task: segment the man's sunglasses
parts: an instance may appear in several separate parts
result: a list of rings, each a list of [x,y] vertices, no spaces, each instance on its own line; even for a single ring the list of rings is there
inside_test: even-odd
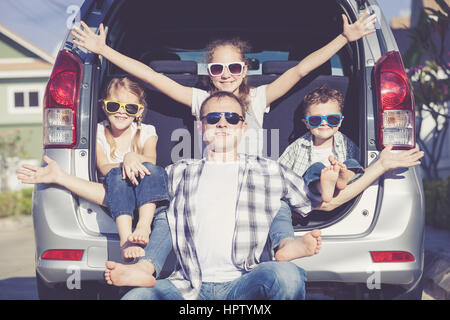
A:
[[[231,75],[233,75],[238,76],[242,74],[245,63],[243,62],[233,62],[229,63],[211,63],[207,64],[208,70],[211,76],[220,76],[224,73],[225,67],[226,67]]]
[[[144,106],[141,104],[129,103],[125,103],[113,101],[103,100],[105,108],[105,109],[108,113],[113,114],[119,112],[119,111],[121,107],[124,109],[125,113],[129,115],[130,116],[135,116]]]
[[[224,115],[226,120],[229,124],[234,125],[238,124],[240,121],[244,121],[243,117],[237,113],[233,112],[213,112],[199,118],[202,119],[200,120],[206,119],[207,123],[211,125],[218,123],[223,115]]]
[[[323,120],[325,120],[327,124],[331,127],[335,127],[339,125],[341,122],[342,118],[342,114],[333,114],[324,116],[320,115],[310,115],[305,117],[306,120],[310,128],[316,128],[320,126]]]

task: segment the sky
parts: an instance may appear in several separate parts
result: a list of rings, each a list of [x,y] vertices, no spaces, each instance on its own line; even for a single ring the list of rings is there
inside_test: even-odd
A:
[[[61,42],[68,30],[65,23],[73,16],[74,8],[81,6],[84,0],[0,0],[0,23],[4,25],[47,52],[55,56]],[[410,11],[410,6],[411,0],[377,0],[388,21],[391,17],[408,15]]]

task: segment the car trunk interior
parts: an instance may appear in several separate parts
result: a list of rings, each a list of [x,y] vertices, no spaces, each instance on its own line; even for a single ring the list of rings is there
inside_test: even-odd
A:
[[[203,60],[199,57],[208,42],[217,39],[238,37],[249,42],[252,48],[252,72],[248,77],[249,84],[255,86],[270,83],[285,70],[337,36],[342,30],[341,14],[345,12],[336,1],[308,1],[307,10],[300,1],[292,8],[292,2],[273,2],[266,8],[264,2],[252,1],[228,2],[219,6],[205,1],[117,1],[104,22],[108,29],[107,44],[122,53],[139,60],[183,84],[204,89],[206,74],[200,71]],[[360,122],[361,111],[360,82],[359,64],[362,47],[359,43],[353,43],[344,47],[331,62],[327,62],[304,78],[284,96],[273,103],[270,112],[265,115],[263,128],[267,130],[267,146],[264,151],[266,156],[277,159],[288,145],[307,131],[300,119],[300,106],[304,96],[310,91],[324,84],[345,94],[344,121],[340,130],[360,146],[362,138]],[[157,165],[165,166],[180,158],[198,157],[200,147],[194,131],[194,120],[189,108],[174,101],[147,85],[146,90],[149,108],[144,121],[155,126],[158,134]],[[329,225],[341,219],[350,211],[354,200],[331,212],[314,212],[304,219],[294,214],[293,219],[296,230],[305,230]],[[123,71],[103,59],[99,86],[103,90],[112,77],[126,75]],[[190,70],[189,61],[194,61],[197,66]],[[104,115],[99,112],[97,121],[104,120]],[[181,145],[190,147],[180,149]]]

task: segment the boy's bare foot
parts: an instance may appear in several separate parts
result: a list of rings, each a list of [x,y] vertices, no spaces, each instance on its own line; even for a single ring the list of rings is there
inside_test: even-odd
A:
[[[139,226],[139,224],[138,224],[135,229],[133,233],[128,236],[128,241],[132,243],[141,245],[146,246],[149,240],[149,236],[151,231],[150,226]]]
[[[279,248],[275,254],[275,259],[279,261],[290,261],[294,259],[311,256],[316,254],[320,251],[322,239],[321,238],[321,232],[319,229],[315,229],[300,237],[285,239],[283,239],[279,246]]]
[[[342,190],[346,187],[348,183],[355,175],[355,173],[347,168],[343,163],[338,162],[337,164],[340,168],[339,175],[336,183],[336,187],[338,190]]]
[[[322,196],[322,200],[325,202],[328,202],[332,200],[334,193],[339,173],[340,168],[335,165],[322,169],[321,173],[320,182],[320,192]]]
[[[106,261],[105,278],[106,282],[111,285],[120,286],[125,286],[152,287],[156,284],[156,280],[153,275],[154,269],[153,265],[147,261],[142,260],[137,263],[128,265],[118,263],[111,261]]]
[[[337,163],[337,161],[333,155],[330,155],[328,158],[329,161],[332,167],[333,166]]]
[[[129,241],[125,241],[125,243],[121,243],[120,245],[122,252],[122,257],[125,262],[129,262],[131,259],[138,258],[145,255],[145,251],[140,245],[133,243]]]

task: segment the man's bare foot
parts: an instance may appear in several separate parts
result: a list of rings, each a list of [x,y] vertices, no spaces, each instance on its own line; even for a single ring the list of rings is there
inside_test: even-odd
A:
[[[149,240],[150,230],[150,226],[139,226],[139,224],[138,224],[135,229],[133,233],[128,236],[128,241],[132,243],[141,245],[146,246]]]
[[[153,275],[154,269],[153,265],[149,261],[142,260],[137,263],[128,265],[118,263],[111,261],[106,261],[106,268],[104,273],[106,282],[111,285],[119,286],[148,287],[152,287],[156,284],[156,280]]]
[[[348,183],[355,175],[355,173],[347,168],[343,163],[338,162],[337,164],[340,168],[339,175],[336,183],[336,187],[338,190],[342,190],[346,187]]]
[[[320,192],[322,196],[322,200],[325,202],[330,202],[333,197],[339,173],[340,168],[335,165],[322,169],[321,173],[320,182]]]
[[[316,254],[320,252],[322,240],[321,237],[321,232],[319,229],[315,229],[300,237],[285,239],[283,239],[280,244],[278,249],[275,254],[275,259],[279,261],[290,261],[299,258],[311,256]]]
[[[120,245],[122,252],[122,257],[125,262],[129,262],[131,260],[135,258],[138,258],[145,255],[145,251],[140,245],[136,244],[133,243],[129,241],[125,241],[122,245],[122,242]]]

